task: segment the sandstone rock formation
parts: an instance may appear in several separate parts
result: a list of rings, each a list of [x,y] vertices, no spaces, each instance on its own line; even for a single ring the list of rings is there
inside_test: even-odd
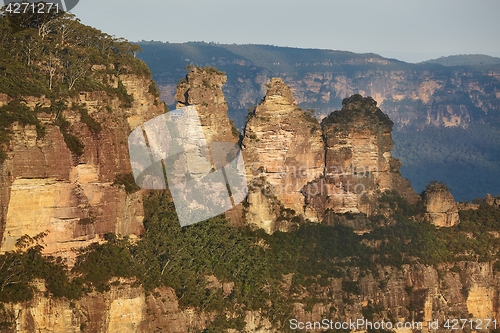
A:
[[[294,314],[299,321],[319,321],[323,318],[356,318],[367,319],[371,317],[371,321],[383,320],[392,318],[396,321],[406,321],[409,317],[413,322],[422,324],[423,331],[427,331],[427,322],[438,319],[441,324],[438,332],[447,332],[442,324],[449,318],[497,318],[499,309],[493,291],[492,285],[497,285],[492,276],[492,265],[485,263],[467,263],[461,262],[456,267],[460,272],[448,272],[440,277],[434,267],[420,265],[406,266],[400,271],[388,267],[384,268],[385,278],[381,279],[373,276],[357,276],[353,279],[359,284],[361,291],[359,295],[350,295],[346,297],[340,285],[340,280],[332,280],[330,285],[323,287],[320,293],[330,293],[331,297],[323,303],[319,303],[308,309],[301,303],[294,303]],[[311,332],[321,332],[321,330],[311,330]],[[349,299],[355,303],[349,304]],[[416,329],[408,332],[420,331]],[[399,330],[395,332],[405,332]]]
[[[416,203],[419,199],[409,183],[400,176],[399,169],[401,163],[396,159],[391,157],[391,152],[393,145],[391,134],[393,122],[378,108],[376,102],[370,97],[364,98],[358,94],[343,101],[343,107],[341,111],[335,111],[321,122],[326,147],[325,170],[325,177],[317,180],[307,189],[311,208],[320,213],[326,210],[336,213],[363,213],[369,216],[375,213],[377,206],[376,198],[378,193],[390,190],[395,190],[412,203]]]
[[[37,285],[38,292],[33,300],[25,304],[12,304],[7,310],[15,324],[16,332],[79,332],[83,331],[94,332],[151,332],[160,329],[164,332],[180,333],[187,332],[191,329],[199,329],[204,327],[207,316],[199,314],[193,311],[180,309],[174,291],[170,288],[159,288],[154,291],[155,296],[145,294],[142,287],[134,286],[133,281],[117,280],[109,292],[101,293],[92,293],[74,302],[62,299],[53,299],[44,295],[45,286],[42,280]]]
[[[208,145],[213,142],[228,142],[237,143],[239,139],[239,134],[229,118],[227,114],[228,108],[222,88],[227,79],[223,72],[211,67],[204,68],[192,67],[184,80],[180,81],[174,98],[178,101],[177,107],[189,105],[196,105],[206,140]]]
[[[248,221],[270,232],[289,229],[292,223],[306,219],[326,223],[334,213],[347,212],[373,214],[377,211],[377,196],[385,190],[394,190],[413,203],[419,198],[398,173],[400,163],[391,157],[391,123],[372,99],[355,96],[345,101],[343,109],[334,113],[319,126],[315,118],[297,107],[290,90],[280,79],[272,79],[265,98],[250,117],[243,140],[243,151],[251,184],[246,215]],[[123,187],[113,185],[117,172],[130,172],[126,147],[119,140],[126,142],[128,131],[162,111],[147,94],[138,105],[138,97],[147,83],[136,79],[123,83],[135,96],[132,109],[121,109],[117,101],[84,97],[89,113],[103,124],[103,132],[96,135],[80,122],[80,115],[71,109],[63,111],[85,143],[85,153],[78,158],[67,149],[59,129],[46,120],[47,132],[44,139],[36,139],[36,128],[14,126],[13,152],[4,164],[3,178],[11,180],[10,185],[1,189],[9,195],[6,215],[8,233],[5,244],[11,244],[27,230],[33,235],[49,229],[46,252],[60,254],[68,253],[70,248],[85,245],[109,231],[125,234],[140,232],[142,207],[139,193],[127,194]],[[499,312],[498,293],[498,276],[491,262],[480,263],[461,261],[452,270],[445,266],[404,265],[398,269],[392,266],[378,267],[378,273],[360,274],[357,267],[350,267],[348,276],[328,279],[313,292],[322,301],[312,304],[299,300],[292,301],[293,316],[301,321],[319,321],[325,318],[336,318],[342,321],[351,318],[368,318],[370,312],[374,321],[390,319],[424,321],[438,318],[441,322],[452,315],[463,318],[496,318]],[[218,314],[181,307],[174,290],[167,287],[156,288],[147,293],[133,281],[121,279],[112,283],[109,291],[102,293],[93,292],[73,301],[46,296],[43,282],[36,283],[38,291],[32,301],[4,305],[14,321],[17,332],[50,331],[73,332],[151,332],[156,331],[181,333],[206,329]],[[229,124],[221,88],[225,79],[221,73],[204,69],[193,69],[179,86],[180,106],[194,104],[200,111],[206,137],[212,141],[237,142],[237,135],[224,126]],[[279,332],[266,316],[258,311],[244,311],[245,330],[249,332]],[[443,202],[451,202],[446,194],[429,192],[427,207],[441,207]],[[343,284],[346,279],[360,286],[358,295],[346,291]],[[220,283],[214,279],[211,287],[224,289],[224,293],[231,294],[231,282]],[[112,103],[113,115],[98,111],[106,107],[107,103]],[[40,167],[32,167],[25,151],[29,152]],[[447,216],[451,209],[445,209],[445,223],[450,224]],[[38,156],[38,150],[48,163],[43,164]],[[290,294],[300,292],[307,296],[308,291],[290,290]],[[286,283],[291,288],[292,274]],[[136,226],[138,231],[131,230],[129,226]],[[224,313],[228,319],[234,314]]]
[[[333,113],[322,121],[322,132],[313,117],[305,113],[296,106],[289,88],[279,79],[273,79],[269,85],[269,89],[263,101],[259,104],[247,123],[243,144],[250,185],[247,218],[249,223],[253,223],[269,232],[279,229],[275,224],[284,209],[290,209],[292,214],[311,221],[322,222],[330,213],[363,213],[367,215],[375,214],[377,207],[377,197],[382,191],[395,190],[413,204],[420,200],[409,184],[399,173],[400,161],[391,157],[393,142],[391,137],[392,121],[378,108],[374,100],[356,95],[344,101],[344,109]]]
[[[433,225],[440,227],[452,227],[460,222],[458,211],[459,211],[458,206],[445,184],[435,182],[428,185],[423,196],[426,209],[426,217]]]
[[[316,216],[308,216],[304,208],[305,198],[302,192],[303,187],[314,179],[323,175],[324,163],[324,148],[320,126],[312,114],[308,115],[296,105],[289,87],[285,85],[281,79],[274,78],[270,81],[266,96],[251,115],[245,129],[245,136],[242,143],[249,185],[247,223],[253,224],[270,232],[282,228],[286,230],[287,226],[277,226],[276,222],[283,209],[288,209],[292,215],[296,215],[314,220]]]
[[[382,271],[383,276],[361,275],[356,269],[352,269],[352,281],[359,286],[359,294],[347,293],[342,286],[342,278],[329,279],[328,283],[317,289],[316,293],[323,296],[323,301],[312,305],[297,301],[292,304],[293,317],[300,321],[320,321],[326,317],[340,321],[352,319],[369,319],[373,322],[385,320],[422,322],[424,332],[428,321],[438,319],[441,325],[437,332],[449,332],[442,325],[449,318],[498,319],[499,307],[497,296],[499,285],[491,263],[465,262],[458,262],[455,271],[450,271],[443,267],[436,267],[420,265],[404,265],[400,270],[385,266]],[[78,332],[82,331],[99,332],[152,332],[156,330],[167,333],[183,333],[205,329],[217,314],[200,312],[192,308],[183,308],[179,306],[178,300],[173,289],[165,287],[157,288],[147,295],[142,287],[134,285],[132,281],[122,279],[116,281],[109,291],[104,293],[92,293],[72,302],[64,299],[56,299],[45,296],[43,281],[36,283],[38,291],[32,301],[21,304],[7,304],[6,310],[10,318],[0,318],[14,320],[16,332]],[[259,311],[244,311],[245,330],[249,332],[273,333],[279,332]],[[318,333],[322,330],[310,330]]]
[[[399,175],[400,162],[389,154],[393,147],[391,135],[393,122],[376,105],[375,100],[357,95],[345,100],[343,110],[335,112],[323,120],[320,128],[315,118],[310,114],[301,110],[295,103],[291,92],[281,79],[271,79],[266,96],[251,115],[245,129],[245,136],[242,144],[250,187],[248,196],[247,221],[270,232],[280,229],[286,230],[289,226],[287,222],[296,215],[298,221],[307,219],[316,222],[324,222],[330,213],[363,213],[369,216],[377,212],[377,195],[388,190],[395,190],[412,203],[416,203],[419,199],[409,183]]]
[[[496,208],[500,208],[500,198],[491,196],[492,195],[488,194],[487,195],[485,200],[487,204]]]
[[[35,125],[21,126],[16,123],[12,127],[12,136],[6,161],[0,165],[0,202],[2,209],[0,217],[0,252],[13,250],[17,239],[25,234],[32,236],[47,231],[44,253],[72,257],[72,248],[79,248],[100,240],[103,235],[109,232],[124,235],[139,235],[143,229],[142,223],[143,215],[142,198],[140,193],[127,193],[124,187],[115,183],[119,175],[132,173],[128,154],[127,137],[131,130],[151,118],[164,112],[163,106],[155,96],[149,93],[150,79],[134,75],[122,75],[113,78],[116,86],[120,81],[133,100],[130,107],[124,107],[118,98],[111,98],[104,92],[86,92],[68,100],[58,113],[41,112],[37,115],[45,129],[45,136],[39,137]],[[70,150],[59,127],[55,123],[59,116],[67,120],[72,134],[79,138],[85,147],[81,155],[76,154]],[[48,99],[26,96],[27,104],[30,108],[52,106]],[[84,123],[81,109],[85,110],[90,117],[100,124],[100,130],[91,129]]]
[[[175,98],[178,102],[177,107],[181,107],[189,105],[194,105],[197,109],[208,150],[211,156],[212,168],[215,169],[214,160],[222,161],[227,160],[227,156],[217,156],[217,150],[213,150],[211,145],[216,142],[221,143],[232,143],[237,147],[240,138],[240,134],[227,114],[228,109],[222,88],[227,79],[224,73],[212,67],[201,68],[197,67],[191,67],[185,78],[178,83]],[[232,225],[243,225],[243,208],[241,204],[235,204],[233,208],[226,212],[226,216]]]

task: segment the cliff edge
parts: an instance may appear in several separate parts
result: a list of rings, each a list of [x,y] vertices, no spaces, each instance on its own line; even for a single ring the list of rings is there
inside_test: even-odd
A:
[[[0,30],[4,41],[0,47],[2,71],[6,72],[0,84],[1,143],[0,186],[0,252],[13,250],[18,239],[24,235],[33,236],[46,232],[44,253],[66,257],[74,255],[73,250],[101,240],[106,233],[139,236],[143,230],[143,215],[142,196],[133,182],[127,144],[127,138],[131,130],[151,118],[165,111],[147,67],[134,57],[137,47],[79,23],[72,15],[64,13],[46,22],[34,21],[35,26],[29,26],[17,33],[7,23],[8,17],[0,17]],[[45,24],[49,30],[47,35],[37,34],[36,24]]]

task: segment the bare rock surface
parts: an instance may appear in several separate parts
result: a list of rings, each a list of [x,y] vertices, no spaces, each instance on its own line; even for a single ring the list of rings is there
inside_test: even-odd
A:
[[[458,213],[459,209],[459,205],[455,201],[453,196],[444,184],[438,183],[433,183],[428,185],[424,194],[424,204],[426,208],[426,216],[431,223],[439,227],[450,227],[456,225],[461,221]]]
[[[298,216],[317,220],[315,216],[309,216],[304,209],[305,198],[302,192],[304,186],[314,179],[323,175],[324,167],[324,146],[320,126],[312,114],[307,114],[296,105],[290,89],[281,79],[274,78],[270,81],[266,95],[250,117],[245,129],[245,136],[242,144],[250,187],[248,199],[249,207],[247,215],[247,222],[262,227],[269,232],[281,228],[275,224],[282,208],[291,210]],[[285,231],[288,226],[281,226]]]
[[[101,239],[104,234],[111,232],[122,235],[140,235],[143,230],[143,216],[142,195],[138,193],[127,193],[122,185],[114,184],[118,175],[131,173],[131,169],[127,144],[127,138],[131,130],[145,121],[165,111],[157,98],[148,92],[150,79],[133,75],[124,75],[114,80],[121,80],[128,93],[134,99],[129,107],[123,107],[122,102],[116,98],[112,99],[104,92],[94,92],[82,93],[69,101],[59,114],[39,112],[38,116],[45,128],[44,137],[38,137],[35,125],[21,126],[16,124],[12,126],[12,136],[6,161],[0,167],[0,202],[2,209],[0,217],[0,230],[2,234],[0,252],[13,250],[17,239],[26,234],[32,237],[46,231],[44,253],[58,255],[68,258],[74,257],[73,248],[81,248]],[[70,151],[61,131],[54,123],[58,116],[67,119],[72,134],[79,138],[85,147],[82,154],[78,155]],[[100,124],[102,130],[94,133],[82,120],[82,115],[73,105],[86,109],[90,117]],[[34,108],[36,104],[49,107],[51,102],[43,98],[26,97],[28,106]]]

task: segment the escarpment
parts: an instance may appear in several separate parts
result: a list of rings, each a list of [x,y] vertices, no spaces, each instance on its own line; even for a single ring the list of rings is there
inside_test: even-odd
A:
[[[170,332],[212,331],[223,332],[283,332],[290,328],[290,320],[319,321],[326,318],[341,322],[357,319],[392,322],[412,321],[425,323],[438,319],[441,323],[450,318],[498,318],[498,266],[479,242],[446,242],[452,237],[468,240],[475,235],[454,227],[457,208],[449,192],[427,193],[424,200],[428,214],[438,213],[437,225],[450,226],[449,230],[438,230],[416,219],[418,214],[402,206],[420,199],[399,173],[400,163],[392,157],[392,123],[371,98],[355,95],[344,101],[342,110],[334,112],[320,124],[309,110],[300,110],[290,90],[280,79],[271,79],[265,97],[249,116],[242,143],[249,187],[247,202],[226,213],[234,224],[248,223],[263,229],[268,233],[228,227],[220,217],[185,228],[179,226],[173,203],[167,192],[158,192],[144,198],[145,209],[131,179],[126,141],[129,131],[164,111],[156,97],[149,93],[151,83],[145,75],[112,75],[115,88],[126,92],[121,98],[97,91],[78,94],[60,105],[59,112],[51,110],[52,101],[41,98],[27,97],[26,107],[39,110],[37,116],[46,133],[40,137],[36,124],[14,124],[2,175],[11,182],[2,184],[2,191],[8,193],[6,244],[13,244],[20,235],[51,231],[44,239],[46,253],[65,255],[73,248],[102,240],[103,233],[138,234],[142,231],[142,216],[146,214],[147,231],[133,243],[108,236],[109,242],[94,247],[78,258],[72,286],[78,287],[76,276],[83,278],[84,291],[70,299],[55,295],[54,280],[29,280],[33,295],[20,301],[0,301],[0,324],[8,324],[11,331]],[[232,128],[222,90],[226,77],[221,73],[211,68],[192,68],[178,87],[179,106],[195,105],[207,142],[238,142],[238,134]],[[499,237],[494,224],[482,227],[481,222],[469,221],[468,229],[481,228],[479,237]],[[81,153],[68,143],[69,132],[82,142]],[[348,228],[353,216],[361,216],[364,224]],[[488,206],[496,212],[497,198],[487,197]],[[391,209],[399,214],[397,221],[387,214]],[[60,287],[68,295],[70,286]],[[389,223],[375,224],[386,217]],[[62,128],[58,116],[66,120]],[[483,215],[485,207],[476,207]],[[111,279],[105,273],[112,268]]]
[[[177,88],[178,107],[189,106],[189,114],[198,114],[202,128],[189,122],[180,136],[170,141],[148,134],[144,122],[177,117],[180,111],[156,118],[165,111],[146,67],[134,58],[139,48],[81,24],[70,15],[63,14],[47,24],[46,36],[36,32],[37,19],[15,32],[4,15],[0,20],[0,332],[285,332],[294,331],[290,320],[319,322],[326,318],[338,322],[422,322],[416,329],[394,329],[399,333],[431,331],[428,322],[438,320],[441,326],[434,332],[448,332],[446,320],[468,319],[470,327],[456,332],[480,331],[490,319],[490,332],[500,326],[500,233],[500,198],[488,196],[483,203],[457,205],[446,187],[438,183],[429,185],[421,200],[399,173],[400,163],[391,156],[393,124],[371,98],[355,95],[344,100],[343,107],[319,123],[311,110],[301,110],[296,103],[314,93],[325,101],[342,98],[327,91],[334,80],[349,96],[359,81],[308,75],[304,90],[285,85],[295,78],[269,80],[264,98],[250,114],[242,137],[232,125],[223,92],[226,76],[215,68],[191,67]],[[249,187],[247,201],[222,214],[183,228],[173,187],[142,192],[134,182],[126,139],[134,128],[144,137],[145,168],[150,168],[148,157],[157,143],[173,146],[187,137],[191,139],[186,161],[179,169],[184,180],[199,176],[201,136],[210,144],[224,142],[241,147]],[[186,200],[187,205],[208,207],[212,203],[205,189],[218,187],[208,180],[195,200]],[[370,56],[356,59],[345,58],[345,65],[388,65],[386,60]],[[453,118],[454,106],[435,122],[460,125],[462,120]],[[384,91],[406,80],[390,75],[382,82]],[[429,82],[422,97],[431,103],[436,83]],[[257,93],[241,88],[241,107]],[[219,171],[220,165],[205,161],[203,172]],[[251,81],[236,74],[242,85],[251,89]],[[259,82],[267,82],[271,71],[260,74]],[[392,97],[412,96],[397,90]],[[372,332],[367,326],[352,331]],[[162,174],[173,171],[162,164]],[[332,66],[319,58],[320,66]],[[325,327],[311,332],[335,330]],[[214,159],[234,157],[229,154]]]
[[[47,110],[54,105],[44,99],[30,98],[29,108],[41,103],[48,109],[37,114],[45,132],[43,137],[37,137],[37,130],[35,125],[22,126],[16,123],[12,127],[12,138],[8,146],[7,157],[1,167],[2,176],[1,193],[3,235],[1,241],[1,251],[13,250],[17,239],[26,234],[32,236],[47,231],[45,253],[62,255],[67,254],[74,248],[85,246],[99,239],[108,232],[124,235],[139,235],[142,231],[143,210],[140,192],[126,191],[125,183],[129,181],[131,170],[127,144],[127,136],[133,128],[164,111],[156,97],[147,93],[150,79],[129,75],[114,78],[116,83],[120,81],[133,99],[130,108],[124,108],[119,98],[110,98],[103,92],[82,93],[77,97],[71,99],[55,114]],[[62,132],[57,122],[62,119],[73,137],[68,148],[68,134]],[[85,123],[86,118],[92,119],[95,129]],[[75,152],[75,145],[81,142],[81,151]]]
[[[1,69],[9,73],[0,85],[1,142],[0,153],[0,252],[13,250],[18,239],[24,235],[33,237],[44,232],[44,253],[68,258],[74,256],[73,250],[101,240],[106,233],[139,236],[143,230],[143,214],[142,196],[134,186],[127,144],[127,138],[132,129],[165,111],[159,99],[149,71],[142,62],[134,58],[135,46],[78,23],[71,15],[62,13],[58,18],[46,23],[49,30],[46,38],[32,33],[33,26],[26,27],[17,35],[4,21],[8,19],[3,16],[0,28],[4,41],[0,47],[2,62]],[[26,45],[19,41],[24,38],[38,47],[31,50],[29,60],[23,58]],[[63,25],[67,27],[65,34],[60,30]]]

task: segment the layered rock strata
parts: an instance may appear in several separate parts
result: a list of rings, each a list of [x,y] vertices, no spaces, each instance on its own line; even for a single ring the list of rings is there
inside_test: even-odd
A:
[[[498,285],[491,263],[459,262],[452,273],[447,266],[437,268],[421,265],[403,266],[400,271],[389,267],[383,269],[384,277],[375,277],[371,275],[363,276],[354,273],[352,281],[360,286],[360,291],[357,295],[343,291],[341,285],[342,279],[331,279],[330,285],[320,288],[316,291],[326,296],[324,302],[318,303],[308,308],[301,302],[294,303],[294,317],[303,322],[312,321],[320,321],[324,318],[335,318],[339,321],[360,319],[372,322],[381,321],[405,322],[409,321],[422,325],[412,330],[393,330],[397,332],[426,332],[431,330],[427,323],[439,320],[439,328],[432,331],[448,333],[449,329],[445,327],[446,320],[463,319],[470,319],[474,322],[479,319],[483,322],[496,320],[499,314],[497,291]],[[322,333],[321,329],[307,331]],[[494,328],[495,324],[491,324],[488,329]],[[361,326],[360,331],[365,330]],[[462,331],[460,327],[457,331]]]
[[[204,68],[192,67],[184,79],[179,82],[175,96],[177,103],[177,107],[181,107],[189,105],[195,105],[197,109],[201,124],[204,131],[205,138],[209,147],[212,142],[226,142],[237,143],[239,139],[239,133],[232,123],[227,114],[228,108],[222,88],[227,79],[224,73],[210,67]]]
[[[412,203],[416,203],[419,199],[409,183],[401,177],[399,170],[401,163],[391,156],[393,141],[391,135],[393,122],[377,107],[377,103],[370,97],[364,98],[359,95],[355,95],[344,100],[342,110],[333,112],[321,122],[326,147],[325,170],[325,177],[317,180],[307,188],[310,207],[319,214],[325,211],[336,213],[363,213],[369,216],[377,212],[378,205],[376,199],[379,193],[389,190],[395,190]]]
[[[7,313],[10,318],[1,318],[5,320],[13,321],[16,332],[120,332],[124,333],[161,331],[174,333],[182,333],[190,330],[204,328],[208,315],[201,315],[190,309],[179,309],[177,298],[173,289],[164,287],[154,290],[154,295],[146,295],[142,287],[134,286],[133,281],[117,280],[108,292],[89,294],[76,301],[71,302],[67,300],[50,298],[44,295],[45,286],[42,280],[36,284],[37,291],[33,300],[24,304],[12,304],[7,306]]]
[[[404,266],[400,269],[389,267],[380,268],[384,276],[362,275],[354,267],[350,277],[328,279],[328,283],[316,287],[315,294],[323,300],[311,305],[304,301],[307,297],[307,292],[292,303],[292,317],[301,322],[318,322],[325,318],[343,321],[366,319],[372,322],[384,321],[421,323],[423,331],[417,328],[412,332],[427,331],[428,321],[439,320],[440,326],[436,332],[450,332],[443,325],[447,319],[465,319],[498,320],[499,312],[498,292],[500,285],[491,263],[463,262],[457,263],[453,272],[447,267],[436,267],[420,265]],[[119,280],[114,283],[109,291],[104,293],[92,293],[72,302],[64,299],[47,298],[44,293],[45,287],[42,281],[35,283],[38,290],[33,300],[22,304],[4,304],[8,317],[0,319],[13,321],[15,329],[5,331],[20,332],[150,332],[181,333],[205,330],[218,314],[201,312],[194,309],[180,307],[173,289],[166,287],[157,288],[147,295],[141,286],[134,286],[133,281]],[[258,311],[244,311],[245,331],[267,333],[281,332]],[[344,290],[342,282],[346,279],[359,286],[359,291],[355,294]],[[283,288],[290,288],[290,281],[285,280]],[[321,330],[308,330],[308,332],[321,332]],[[231,329],[226,332],[238,332]]]
[[[423,196],[426,212],[425,217],[434,225],[440,227],[450,227],[460,223],[459,210],[459,206],[455,201],[453,196],[445,185],[440,183],[435,183],[427,186]]]
[[[250,188],[248,197],[247,222],[263,228],[268,232],[288,228],[290,224],[275,224],[280,221],[288,221],[295,215],[299,221],[306,219],[316,222],[330,221],[329,214],[356,213],[363,213],[368,216],[378,213],[377,195],[388,190],[396,190],[411,203],[415,203],[420,199],[410,185],[399,173],[400,161],[390,156],[393,145],[391,134],[393,122],[377,106],[373,99],[356,95],[344,100],[344,108],[340,111],[336,111],[323,120],[320,128],[315,118],[310,114],[301,110],[295,103],[291,92],[281,79],[272,79],[265,98],[256,108],[248,121],[243,142],[243,148]]]
[[[247,223],[253,224],[270,232],[279,229],[287,229],[287,225],[276,225],[277,220],[283,210],[288,210],[292,215],[317,220],[315,216],[308,216],[304,209],[305,199],[303,192],[303,186],[324,174],[324,146],[320,126],[312,114],[307,114],[296,105],[290,89],[279,79],[275,78],[270,81],[266,95],[250,117],[245,129],[245,135],[242,143],[249,185]]]
[[[201,68],[197,67],[191,67],[185,78],[181,80],[178,84],[175,96],[178,108],[190,105],[195,105],[203,132],[204,138],[203,142],[207,145],[210,158],[211,164],[213,171],[228,163],[219,163],[224,161],[231,162],[239,148],[238,144],[241,135],[227,115],[228,108],[222,88],[227,79],[224,73],[212,67]],[[243,225],[243,207],[239,202],[235,202],[233,197],[232,208],[225,213],[232,225]],[[224,149],[212,149],[218,146],[224,145]],[[234,144],[234,149],[227,145],[227,143]],[[204,155],[200,151],[199,156]]]
[[[163,106],[155,96],[149,93],[150,79],[133,75],[123,75],[114,78],[115,87],[120,80],[133,101],[128,108],[117,98],[112,98],[105,92],[86,92],[68,100],[58,113],[43,113],[44,107],[51,107],[51,102],[44,98],[25,97],[29,108],[42,107],[37,115],[45,129],[44,137],[38,136],[36,126],[21,126],[15,123],[12,127],[12,136],[5,161],[0,167],[0,201],[2,208],[0,226],[2,233],[0,252],[13,250],[17,239],[26,234],[32,236],[46,232],[44,253],[66,256],[72,256],[72,249],[82,247],[99,240],[108,232],[124,235],[138,235],[142,232],[143,206],[140,192],[127,193],[124,186],[116,183],[118,176],[131,173],[127,142],[127,138],[131,130],[151,118],[164,112]],[[61,129],[56,125],[58,117],[66,119],[70,130],[85,146],[81,154],[76,154],[69,149]],[[88,116],[101,125],[99,130],[91,129],[82,119],[81,109],[85,109]]]

